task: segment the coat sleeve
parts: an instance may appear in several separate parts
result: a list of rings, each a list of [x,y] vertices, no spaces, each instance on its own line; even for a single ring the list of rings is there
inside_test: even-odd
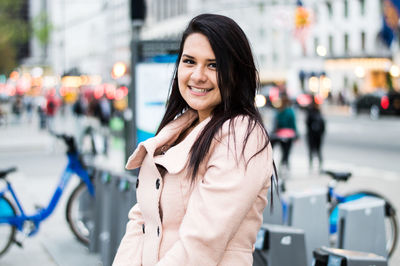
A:
[[[236,123],[235,134],[229,134],[228,126],[223,125],[221,141],[214,146],[208,160],[206,173],[196,185],[189,200],[186,212],[179,230],[179,239],[156,265],[165,266],[185,265],[208,266],[217,265],[221,260],[229,242],[234,236],[242,222],[252,207],[261,189],[269,185],[272,169],[272,154],[270,145],[261,152],[255,155],[262,147],[266,137],[258,126],[251,132],[242,155],[243,142],[247,127],[241,123]]]
[[[140,208],[138,203],[131,208],[128,215],[129,219],[126,228],[126,232],[121,242],[116,255],[114,259],[113,266],[141,266],[142,264],[143,233],[142,228],[143,223],[144,225],[144,220],[141,213]]]

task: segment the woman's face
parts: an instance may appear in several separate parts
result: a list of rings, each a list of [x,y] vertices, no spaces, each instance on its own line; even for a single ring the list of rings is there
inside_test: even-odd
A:
[[[212,111],[221,101],[221,95],[217,80],[216,58],[207,37],[199,33],[192,33],[186,38],[178,68],[178,83],[180,92],[185,101],[190,107],[198,112],[199,117],[199,121],[202,121],[210,115]]]

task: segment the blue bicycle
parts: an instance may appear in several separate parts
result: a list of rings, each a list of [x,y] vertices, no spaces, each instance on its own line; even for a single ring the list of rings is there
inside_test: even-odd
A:
[[[85,166],[76,146],[74,138],[66,135],[54,135],[58,138],[62,139],[67,147],[66,153],[68,158],[68,162],[62,174],[58,185],[47,207],[39,208],[34,214],[28,215],[24,212],[23,208],[9,180],[7,180],[7,175],[15,171],[15,167],[9,168],[4,170],[0,170],[0,179],[5,181],[6,185],[0,192],[0,256],[4,254],[13,243],[22,246],[22,241],[15,236],[30,237],[36,234],[39,230],[40,223],[51,215],[58,203],[69,181],[73,175],[78,176],[81,180],[80,184],[73,190],[68,200],[66,210],[66,218],[71,229],[74,234],[82,243],[89,244],[89,231],[93,223],[94,197],[95,191],[91,176],[93,170]]]

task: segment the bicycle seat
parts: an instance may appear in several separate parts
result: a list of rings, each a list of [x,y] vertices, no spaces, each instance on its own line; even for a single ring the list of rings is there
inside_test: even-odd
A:
[[[0,179],[3,178],[5,178],[8,174],[16,171],[18,169],[15,167],[11,167],[3,170],[0,170]]]
[[[325,170],[322,172],[330,176],[334,179],[338,181],[346,181],[351,177],[352,173],[350,172],[336,172],[328,170]]]

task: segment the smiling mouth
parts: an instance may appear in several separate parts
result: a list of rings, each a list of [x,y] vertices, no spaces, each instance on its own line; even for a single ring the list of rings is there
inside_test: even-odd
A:
[[[201,89],[190,86],[188,86],[191,91],[199,93],[205,93],[210,91],[214,88],[206,89]]]

